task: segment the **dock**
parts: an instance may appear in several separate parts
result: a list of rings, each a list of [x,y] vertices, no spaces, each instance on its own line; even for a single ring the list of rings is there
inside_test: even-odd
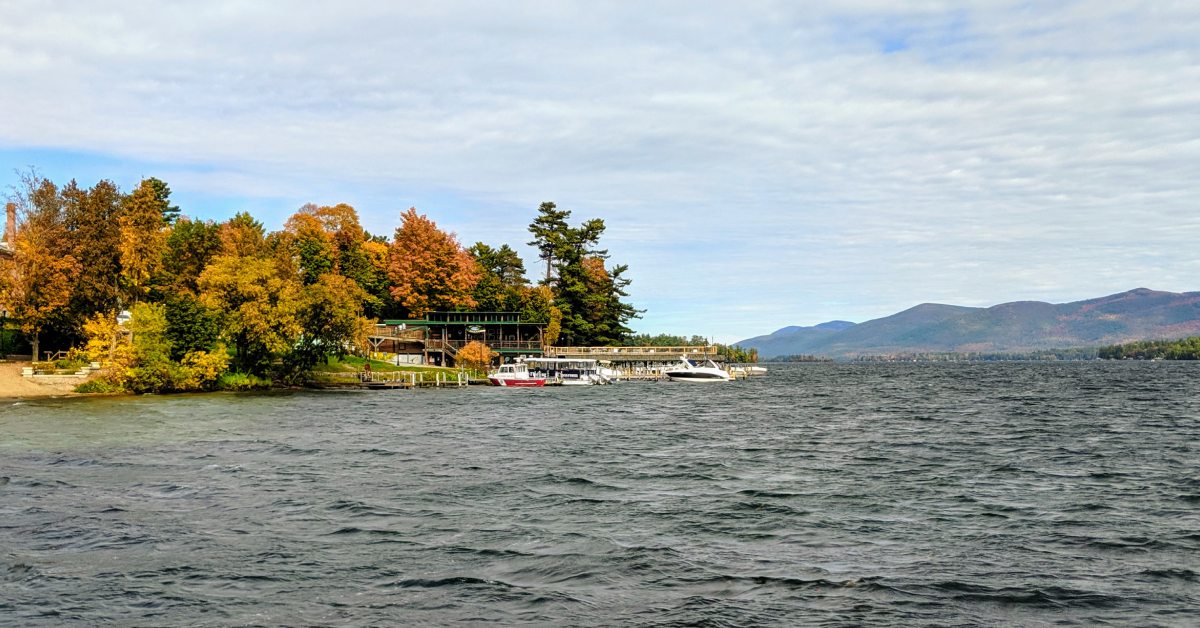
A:
[[[607,375],[615,381],[652,382],[668,380],[665,371],[679,365],[681,356],[697,362],[709,359],[718,359],[719,347],[712,345],[691,346],[544,347],[544,358],[527,358],[532,361],[577,360],[595,361],[601,366],[616,372],[615,376]],[[464,370],[445,369],[440,371],[361,371],[336,375],[349,379],[345,385],[375,390],[457,387],[489,384],[487,379],[473,378]],[[728,370],[733,380],[747,379],[753,374],[745,365],[728,365]],[[386,339],[415,339],[417,332],[397,330]],[[422,349],[430,352],[439,341],[427,340]],[[548,381],[546,385],[551,386],[558,382]],[[381,348],[373,342],[375,349]]]
[[[474,383],[466,372],[461,370],[453,372],[397,371],[360,371],[351,373],[337,374],[338,377],[347,379],[346,385],[356,385],[360,388],[375,390],[415,389],[420,388],[462,388]]]
[[[714,345],[692,345],[690,346],[625,346],[561,347],[555,346],[546,348],[545,355],[550,357],[597,360],[601,365],[619,372],[618,381],[662,381],[667,379],[663,370],[678,365],[681,357],[699,361],[718,358],[718,347]]]

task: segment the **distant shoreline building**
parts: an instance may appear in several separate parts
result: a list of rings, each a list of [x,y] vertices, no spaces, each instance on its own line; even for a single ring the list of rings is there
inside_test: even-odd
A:
[[[0,257],[12,258],[15,250],[16,224],[16,214],[17,208],[15,203],[9,202],[6,205],[6,223],[4,237],[0,244]]]

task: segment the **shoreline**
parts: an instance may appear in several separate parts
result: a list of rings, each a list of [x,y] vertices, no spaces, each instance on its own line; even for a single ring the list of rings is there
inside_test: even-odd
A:
[[[87,396],[82,393],[75,392],[74,388],[85,380],[77,382],[40,382],[21,376],[21,369],[32,364],[27,361],[0,363],[0,400],[15,400],[78,397]]]

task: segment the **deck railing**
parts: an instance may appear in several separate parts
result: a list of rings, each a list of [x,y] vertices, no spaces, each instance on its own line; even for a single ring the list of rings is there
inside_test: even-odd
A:
[[[377,347],[390,340],[399,340],[422,344],[425,350],[441,351],[454,355],[474,339],[463,340],[445,340],[436,337],[428,338],[424,329],[413,329],[396,331],[379,329],[370,337],[373,344]],[[491,349],[498,351],[520,351],[532,353],[540,353],[542,349],[541,343],[536,340],[492,340],[478,339]]]
[[[401,329],[400,327],[379,325],[371,333],[371,337],[416,341],[421,341],[425,340],[426,330],[422,328],[413,328]]]
[[[541,344],[535,340],[512,341],[508,340],[478,340],[494,350],[525,350],[533,352],[540,352],[541,348]],[[457,350],[461,349],[474,340],[448,340],[444,341],[431,339],[426,346],[432,348],[436,346],[446,345]]]

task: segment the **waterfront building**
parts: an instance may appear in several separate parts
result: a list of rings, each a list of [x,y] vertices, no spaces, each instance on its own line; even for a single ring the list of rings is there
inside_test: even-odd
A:
[[[543,355],[545,324],[523,321],[519,312],[431,312],[421,319],[386,320],[380,323],[370,338],[373,351],[394,354],[399,363],[455,366],[458,351],[472,341],[480,341],[499,354],[501,363],[520,357],[539,357]]]

